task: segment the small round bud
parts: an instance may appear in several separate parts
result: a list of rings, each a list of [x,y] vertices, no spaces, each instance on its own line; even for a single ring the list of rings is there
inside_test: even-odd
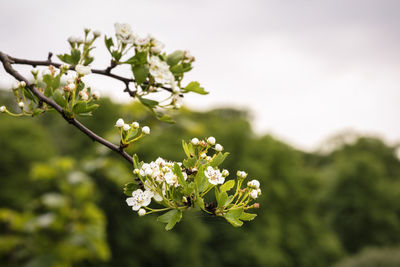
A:
[[[150,134],[150,128],[148,126],[144,126],[142,129],[142,132],[145,134]]]
[[[124,125],[125,124],[123,119],[121,118],[117,120],[115,126],[119,128],[123,127]]]
[[[20,108],[24,108],[24,103],[22,101],[18,103],[18,105]]]
[[[83,43],[83,38],[81,37],[76,37],[75,42],[79,43]]]
[[[139,128],[139,123],[137,122],[133,122],[132,125],[132,127],[136,129]]]
[[[21,81],[20,83],[20,87],[25,87],[26,85],[25,81]]]
[[[84,31],[86,34],[90,32],[90,28],[84,28]]]
[[[94,37],[98,37],[101,36],[101,32],[102,31],[97,30],[93,31],[93,33]]]
[[[146,210],[142,208],[141,207],[138,211],[138,215],[140,216],[144,216],[146,214]]]
[[[255,189],[259,189],[260,185],[260,182],[257,180],[252,180],[248,182],[247,185],[249,187]]]
[[[20,84],[18,81],[16,82],[14,82],[12,86],[13,90],[15,90],[19,88]]]
[[[254,203],[253,206],[253,208],[259,208],[260,206],[260,204],[258,203]]]
[[[223,146],[219,144],[216,144],[215,146],[215,150],[219,152],[223,151]]]
[[[226,177],[229,176],[229,171],[225,169],[222,171],[222,176]]]
[[[203,157],[203,159],[207,157],[206,153],[202,153],[200,156],[202,159]]]
[[[5,106],[1,106],[0,108],[0,112],[3,113],[6,111],[6,107]]]
[[[133,173],[137,175],[140,173],[140,170],[136,168],[136,169],[133,170]]]
[[[258,193],[257,190],[253,189],[249,192],[249,196],[254,199],[256,199],[258,197]]]
[[[126,131],[127,131],[131,128],[129,124],[124,124],[123,126],[123,130]]]
[[[211,161],[212,158],[209,156],[207,156],[206,159],[207,161]]]
[[[199,143],[199,139],[197,138],[193,138],[191,141],[192,144],[194,145],[198,145]]]
[[[92,95],[93,99],[98,100],[100,97],[100,92],[99,91],[96,91],[92,92]]]
[[[89,98],[89,94],[86,88],[81,91],[79,93],[80,98],[84,101],[87,101]]]
[[[69,70],[70,66],[71,65],[65,63],[61,65],[60,68],[62,71],[65,71]]]
[[[67,39],[69,43],[73,43],[77,42],[77,37],[73,36],[71,36]]]
[[[247,173],[243,171],[237,171],[237,176],[240,178],[245,179],[247,177]]]
[[[208,138],[207,141],[210,145],[215,145],[216,139],[215,138],[211,136],[211,137]]]

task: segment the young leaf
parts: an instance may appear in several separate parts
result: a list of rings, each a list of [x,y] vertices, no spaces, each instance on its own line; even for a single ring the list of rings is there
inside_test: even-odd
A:
[[[194,179],[196,184],[197,184],[198,192],[202,192],[203,190],[206,186],[208,182],[207,179],[204,174],[204,168],[201,164],[196,175]]]
[[[243,212],[243,208],[237,208],[229,211],[224,215],[225,219],[235,227],[238,227],[242,226],[243,222],[239,220]]]
[[[230,180],[224,183],[224,184],[220,186],[220,190],[221,192],[225,192],[228,191],[234,187],[235,183],[235,181],[234,180]]]
[[[76,49],[72,49],[71,52],[71,60],[73,65],[77,65],[79,62],[81,57],[81,53],[80,50]]]
[[[133,162],[135,169],[139,169],[139,159],[137,155],[138,154],[134,154],[132,158],[133,160]]]
[[[194,167],[197,161],[197,158],[196,157],[193,157],[186,159],[183,161],[183,165],[187,168],[189,168]]]
[[[124,194],[128,196],[132,196],[132,192],[140,187],[136,184],[137,183],[131,182],[126,184],[125,184],[124,188],[123,191],[124,189]]]
[[[216,167],[220,165],[225,159],[229,154],[228,152],[225,152],[223,155],[220,151],[216,156],[210,163],[209,165],[213,167]]]
[[[86,102],[82,101],[78,101],[78,103],[77,101],[73,107],[73,113],[77,114],[84,113],[86,112],[86,108],[87,106]]]
[[[176,65],[179,61],[183,59],[184,55],[184,52],[180,50],[178,50],[168,55],[166,60],[168,65],[172,66]]]
[[[132,66],[132,71],[135,78],[135,80],[139,85],[146,81],[147,78],[149,74],[149,68],[147,64],[143,64],[139,65],[136,65]]]
[[[197,82],[191,82],[183,89],[186,91],[190,91],[200,94],[204,94],[202,95],[208,94],[208,92],[204,90],[204,88],[200,86],[201,85]]]
[[[107,38],[107,36],[105,36],[105,44],[107,48],[107,49],[111,54],[111,47],[115,46],[114,45],[112,38],[113,37]]]
[[[175,123],[175,122],[171,116],[164,114],[160,116],[157,115],[157,119],[164,122],[169,123]]]
[[[205,208],[204,199],[200,197],[197,197],[196,201],[195,202],[203,211]]]
[[[175,162],[174,165],[174,172],[177,176],[179,182],[183,187],[184,188],[188,187],[187,186],[187,184],[183,176],[180,166]]]
[[[182,211],[178,210],[172,210],[162,215],[157,218],[157,221],[167,224],[165,228],[167,231],[172,229],[175,225],[177,223],[181,220],[182,216]]]
[[[226,192],[222,192],[219,194],[219,198],[217,199],[218,207],[219,208],[223,207],[227,201],[228,199],[228,194]]]
[[[144,105],[152,109],[156,107],[159,103],[158,101],[153,100],[145,98],[139,97],[138,96],[139,101]]]
[[[62,94],[60,90],[55,90],[54,95],[53,93],[53,98],[55,102],[59,105],[64,108],[67,106],[67,102],[63,95]]]
[[[243,212],[239,219],[245,221],[250,221],[254,219],[257,215],[258,214],[255,214]]]
[[[188,144],[183,140],[182,141],[182,146],[185,153],[188,158],[191,156],[188,148]]]

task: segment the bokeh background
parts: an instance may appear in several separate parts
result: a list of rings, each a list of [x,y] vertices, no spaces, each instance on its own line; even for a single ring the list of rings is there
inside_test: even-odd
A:
[[[86,81],[102,93],[101,107],[92,118],[83,120],[92,130],[115,141],[114,123],[119,117],[150,124],[153,133],[133,149],[146,162],[160,156],[173,160],[182,160],[184,153],[180,149],[180,140],[213,135],[231,154],[223,166],[234,173],[239,169],[248,170],[249,176],[261,180],[263,193],[257,218],[240,229],[234,229],[224,221],[196,213],[188,213],[173,231],[167,233],[152,215],[140,218],[127,207],[121,187],[132,180],[131,166],[91,141],[54,114],[25,119],[0,116],[0,266],[7,266],[234,266],[400,266],[400,168],[399,153],[400,127],[398,122],[400,91],[400,31],[399,2],[386,0],[315,1],[74,1],[0,1],[0,51],[20,58],[45,59],[49,51],[56,53],[66,52],[68,47],[66,40],[70,35],[81,35],[84,26],[100,30],[109,36],[114,34],[114,22],[130,23],[134,31],[143,36],[150,33],[165,43],[167,51],[189,49],[196,58],[195,67],[186,80],[198,80],[211,93],[206,96],[186,95],[182,111],[175,114],[176,124],[171,125],[159,122],[137,103],[131,102],[119,83],[93,75]],[[15,106],[9,89],[13,80],[0,66],[0,105]],[[98,40],[94,67],[104,67],[110,62],[104,45]],[[19,67],[20,72],[29,73],[29,68]],[[121,73],[129,75],[128,71],[121,69]]]

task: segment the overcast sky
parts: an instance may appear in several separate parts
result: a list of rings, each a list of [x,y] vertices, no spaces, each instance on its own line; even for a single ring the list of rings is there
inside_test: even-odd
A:
[[[211,93],[206,96],[192,95],[184,98],[187,106],[202,109],[224,106],[235,106],[251,111],[255,130],[260,134],[269,133],[302,149],[314,149],[329,136],[344,129],[352,129],[363,133],[378,134],[391,142],[400,141],[400,49],[400,1],[374,0],[329,0],[223,1],[212,0],[192,1],[185,0],[107,1],[59,1],[1,0],[0,5],[0,50],[14,56],[32,59],[45,59],[49,50],[58,53],[67,51],[66,38],[71,35],[80,35],[84,26],[100,30],[108,35],[114,34],[114,22],[129,23],[135,32],[143,36],[150,33],[165,43],[167,52],[177,49],[189,49],[196,58],[195,67],[186,80],[198,80]],[[114,84],[104,78],[90,81],[105,94],[111,94],[117,100],[127,99],[119,84]],[[94,67],[104,67],[109,61],[103,44],[99,42]],[[0,69],[0,87],[13,80]]]

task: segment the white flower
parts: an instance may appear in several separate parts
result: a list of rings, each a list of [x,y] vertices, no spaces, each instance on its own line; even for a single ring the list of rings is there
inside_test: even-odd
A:
[[[209,161],[207,162],[211,161],[212,157],[211,159],[211,156],[206,156],[206,161]]]
[[[142,129],[142,132],[145,134],[150,134],[150,128],[148,126],[144,126]]]
[[[132,192],[132,197],[127,198],[126,201],[129,206],[132,206],[132,209],[136,211],[138,211],[143,205],[143,207],[147,206],[151,203],[151,199],[153,196],[154,195],[152,191],[148,190],[145,190],[144,192],[140,189],[138,189]]]
[[[192,144],[194,145],[198,145],[199,143],[199,139],[197,138],[193,138],[191,141]]]
[[[21,109],[24,108],[24,103],[22,101],[18,103],[18,105]]]
[[[133,44],[136,38],[136,37],[132,30],[131,31],[131,26],[128,24],[123,24],[115,23],[114,25],[117,39],[121,41],[123,43],[129,44],[129,43]]]
[[[242,171],[237,171],[237,175],[238,177],[243,179],[247,177],[248,174],[246,172]]]
[[[130,129],[130,125],[128,124],[124,124],[123,126],[123,130],[126,131],[128,131]]]
[[[13,83],[12,88],[15,90],[19,88],[20,84],[17,80],[16,82]]]
[[[143,46],[147,45],[150,41],[151,40],[147,37],[143,38],[139,38],[135,40],[135,44],[139,46]]]
[[[157,56],[151,56],[149,60],[149,71],[150,73],[154,78],[157,83],[165,84],[169,84],[174,77],[173,76],[169,69],[169,65],[165,62],[160,60],[161,59]]]
[[[70,36],[67,40],[69,41],[67,42],[73,43],[77,42],[78,38],[75,36]]]
[[[140,173],[140,170],[136,168],[136,169],[133,170],[133,173],[137,175]]]
[[[249,196],[254,199],[256,199],[257,198],[259,194],[257,190],[256,189],[252,189],[249,193]]]
[[[74,83],[70,83],[68,84],[64,87],[64,91],[71,92],[74,90],[75,90],[75,85]]]
[[[172,171],[171,169],[170,171],[165,174],[164,177],[167,184],[171,186],[178,187],[180,185],[178,179],[178,178]]]
[[[133,122],[132,124],[133,128],[137,129],[138,127],[139,129],[139,123],[137,122]]]
[[[209,165],[204,173],[209,182],[214,185],[221,184],[223,184],[225,179],[220,172],[219,169],[214,170],[213,167],[210,166]]]
[[[247,184],[248,187],[255,189],[259,189],[260,186],[260,182],[257,180],[251,180],[253,181],[249,181]]]
[[[146,214],[146,210],[142,208],[141,207],[138,211],[138,215],[140,216],[144,216]]]
[[[119,128],[123,127],[124,125],[125,124],[123,119],[121,118],[119,118],[116,122],[115,126]]]
[[[226,177],[229,176],[229,171],[225,169],[222,171],[222,176]]]
[[[159,202],[163,200],[162,196],[155,190],[153,189],[149,180],[146,180],[144,184],[145,189],[148,190],[152,191],[154,195],[153,194],[153,199]],[[165,194],[165,185],[163,189],[163,194]]]
[[[81,37],[76,37],[75,42],[79,43],[83,43],[83,38]]]
[[[81,64],[79,64],[75,66],[75,69],[78,74],[82,76],[87,75],[92,73],[91,70],[90,66],[85,66]]]
[[[152,40],[152,44],[153,46],[151,48],[151,52],[155,53],[156,54],[162,53],[161,52],[163,48],[164,50],[165,45],[161,42],[153,38]]]
[[[219,152],[221,152],[223,150],[223,146],[219,144],[216,144],[215,146],[215,150]]]
[[[101,35],[101,31],[97,30],[95,30],[94,32],[93,30],[93,34],[95,37],[99,37]]]
[[[2,113],[6,111],[6,107],[5,106],[1,106],[0,109],[1,114]]]
[[[216,139],[215,138],[211,136],[211,137],[208,138],[207,141],[210,145],[215,145]]]
[[[100,92],[99,91],[95,91],[92,93],[92,97],[96,100],[98,100],[100,97]]]
[[[84,101],[87,101],[89,98],[89,94],[87,89],[85,88],[79,92],[79,94],[80,98]]]
[[[21,81],[20,83],[20,87],[25,87],[26,85],[25,81]]]

